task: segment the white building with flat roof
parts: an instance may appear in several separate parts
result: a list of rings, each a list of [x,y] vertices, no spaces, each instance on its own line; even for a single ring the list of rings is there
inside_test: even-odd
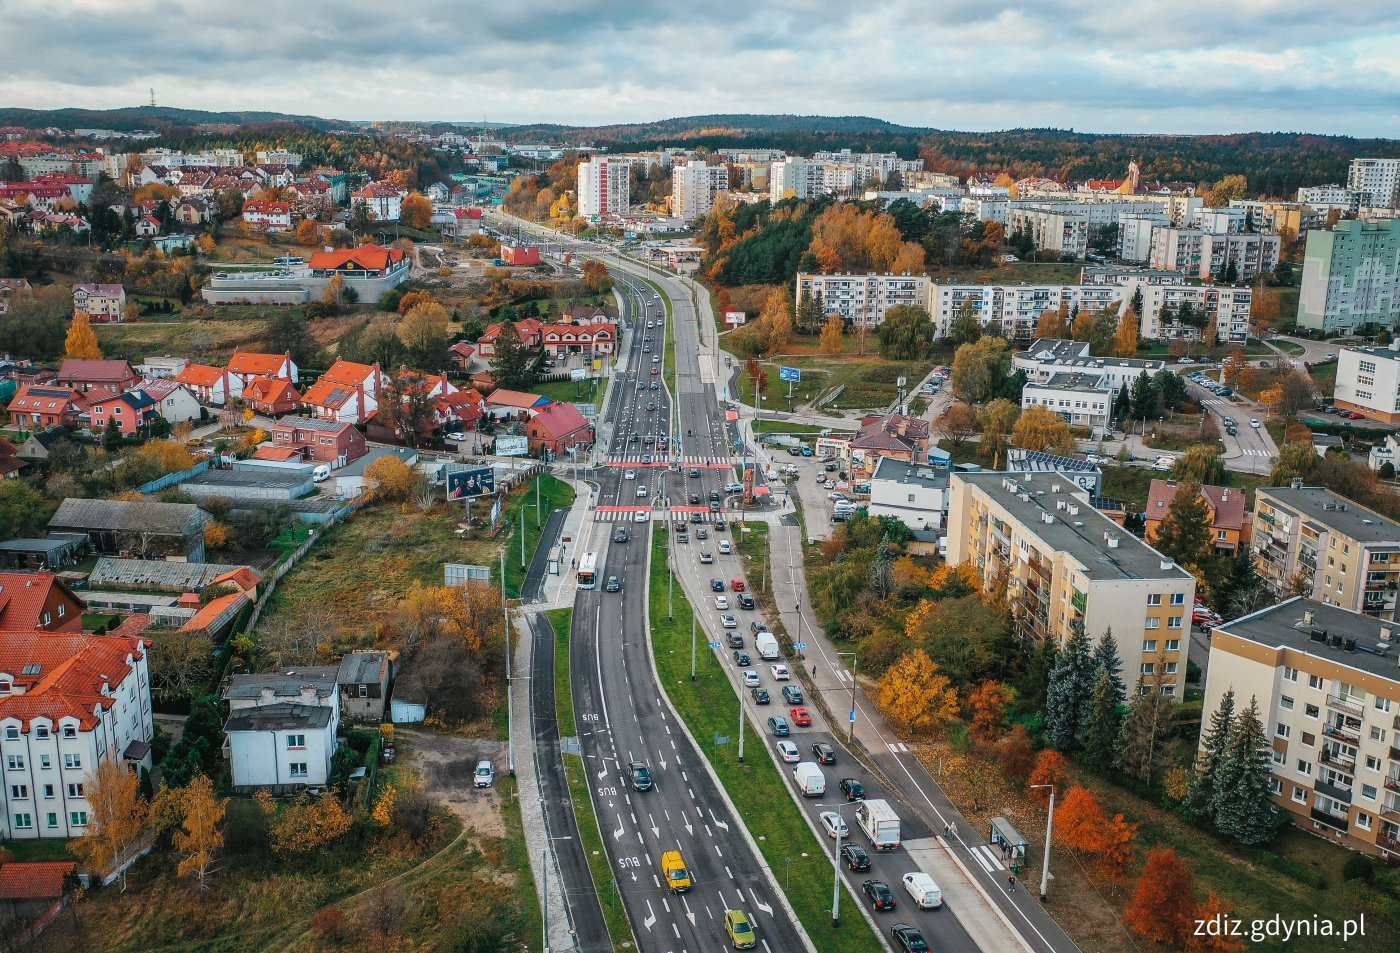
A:
[[[1334,402],[1337,407],[1361,413],[1369,418],[1388,423],[1400,423],[1400,350],[1396,344],[1389,347],[1365,347],[1343,348],[1339,349]]]
[[[825,314],[839,313],[854,326],[872,328],[883,322],[886,310],[897,305],[928,307],[930,280],[926,275],[900,274],[801,274],[797,275],[795,301],[800,303],[804,297],[813,296],[819,298]]]
[[[709,165],[701,160],[692,160],[672,166],[672,175],[671,211],[674,216],[688,223],[708,215],[718,194],[729,189],[729,171],[727,165]]]
[[[949,470],[922,463],[909,463],[890,457],[880,457],[870,481],[871,495],[868,510],[870,517],[888,516],[898,520],[910,529],[917,531],[941,531],[945,528],[948,502]]]
[[[771,164],[769,174],[769,198],[775,204],[786,198],[809,198],[823,194],[824,182],[824,164],[799,157],[789,156],[780,161],[776,161]]]
[[[1360,205],[1392,208],[1400,206],[1400,158],[1357,158],[1352,160],[1348,176],[1348,188],[1362,195]]]
[[[1145,263],[1150,259],[1152,235],[1155,228],[1171,226],[1170,217],[1163,211],[1124,214],[1120,216],[1116,244],[1117,255],[1122,262]]]
[[[1362,204],[1367,195],[1359,191],[1337,184],[1327,184],[1323,185],[1300,188],[1297,194],[1297,201],[1311,206],[1325,212],[1335,208],[1344,212],[1348,211],[1355,212]]]
[[[619,216],[626,214],[630,206],[630,162],[593,155],[577,167],[577,193],[579,214],[585,217]]]
[[[1062,417],[1066,423],[1076,426],[1093,427],[1104,427],[1111,416],[1115,394],[1107,375],[1079,372],[1061,372],[1054,374],[1043,383],[1028,382],[1022,389],[1021,405],[1023,410],[1033,406],[1040,406]]]

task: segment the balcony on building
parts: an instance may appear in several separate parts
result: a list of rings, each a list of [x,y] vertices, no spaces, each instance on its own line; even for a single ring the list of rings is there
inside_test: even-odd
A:
[[[1360,702],[1348,696],[1329,694],[1326,703],[1328,707],[1350,714],[1358,718],[1362,717],[1364,713],[1364,707]]]
[[[1314,784],[1315,791],[1339,801],[1350,804],[1352,797],[1353,789],[1349,786],[1342,786],[1319,779]]]
[[[1360,725],[1352,726],[1346,724],[1340,720],[1327,723],[1323,729],[1323,734],[1327,737],[1336,739],[1352,745],[1360,744]]]
[[[1313,806],[1310,810],[1311,817],[1316,821],[1342,831],[1346,831],[1348,826],[1348,815],[1340,815]]]
[[[1318,762],[1348,773],[1354,773],[1356,768],[1356,760],[1354,756],[1324,746],[1319,749],[1318,756]]]

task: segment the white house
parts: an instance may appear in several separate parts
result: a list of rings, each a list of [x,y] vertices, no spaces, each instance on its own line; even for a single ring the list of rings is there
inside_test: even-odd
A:
[[[326,785],[336,747],[341,714],[336,666],[314,666],[263,674],[234,675],[223,696],[230,709],[225,731],[234,791],[240,793],[261,789],[288,791]]]
[[[173,379],[178,383],[185,385],[196,397],[202,403],[214,406],[224,406],[229,400],[241,397],[243,390],[242,378],[229,374],[226,368],[197,364],[189,364]]]
[[[201,416],[201,405],[189,388],[175,380],[166,378],[145,378],[134,390],[144,391],[155,403],[159,415],[171,424],[197,419]]]
[[[151,768],[150,742],[155,735],[145,639],[120,634],[103,636],[43,631],[0,633],[0,755],[4,768],[4,783],[0,787],[0,835],[6,839],[71,838],[86,834],[91,809],[85,786],[101,762],[119,758],[135,770]]]
[[[1111,414],[1116,392],[1107,377],[1091,373],[1065,372],[1055,374],[1043,383],[1027,382],[1023,388],[1021,402],[1022,410],[1034,406],[1041,406],[1060,416],[1069,424],[1079,426],[1102,427],[1106,425]]]
[[[945,527],[948,503],[949,470],[924,464],[911,464],[889,457],[881,457],[870,481],[871,494],[868,510],[870,517],[888,516],[899,520],[913,531],[940,531]]]

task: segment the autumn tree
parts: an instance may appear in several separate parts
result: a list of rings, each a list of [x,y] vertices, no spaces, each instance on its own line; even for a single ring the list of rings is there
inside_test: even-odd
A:
[[[1187,940],[1193,933],[1197,903],[1194,874],[1188,864],[1171,848],[1159,848],[1149,852],[1133,897],[1124,914],[1124,922],[1144,939],[1177,946]]]
[[[420,229],[425,229],[429,226],[433,210],[432,204],[428,198],[417,191],[413,191],[403,198],[400,208],[400,221],[411,228]]]
[[[1062,303],[1059,307],[1046,309],[1038,317],[1034,333],[1035,338],[1061,339],[1068,338],[1070,332],[1068,310]]]
[[[222,825],[226,808],[226,799],[216,797],[212,782],[206,775],[195,777],[179,799],[181,818],[180,829],[174,833],[174,846],[181,856],[177,871],[179,876],[193,876],[201,889],[205,887],[223,843]]]
[[[146,829],[150,806],[140,795],[138,774],[116,759],[109,758],[100,762],[95,772],[84,778],[84,791],[88,804],[88,822],[85,834],[69,844],[69,848],[82,864],[104,877],[118,869],[138,844]],[[127,887],[124,870],[121,876],[122,888]]]
[[[924,357],[932,346],[934,327],[931,317],[923,307],[916,305],[897,305],[888,309],[876,333],[879,343],[881,356],[888,360],[914,360]]]
[[[756,332],[762,340],[764,350],[771,354],[781,351],[791,343],[794,335],[792,298],[787,286],[783,285],[770,292],[767,296],[755,326]]]
[[[1216,444],[1195,444],[1188,448],[1185,453],[1176,460],[1172,474],[1173,479],[1180,481],[1193,481],[1199,484],[1210,485],[1217,485],[1224,481],[1226,470],[1221,454],[1221,447]]]
[[[1110,353],[1115,356],[1124,357],[1131,357],[1135,355],[1139,345],[1140,323],[1138,314],[1129,306],[1118,322]]]
[[[968,726],[968,734],[978,745],[989,746],[997,742],[1005,732],[1007,712],[1012,700],[1013,694],[1010,688],[994,680],[984,680],[969,694],[968,705],[972,710],[973,716]]]
[[[320,238],[320,224],[313,218],[308,217],[303,219],[297,226],[295,233],[297,242],[304,246],[318,246]]]
[[[178,441],[170,439],[150,440],[135,451],[136,456],[155,462],[160,471],[161,476],[186,470],[194,466],[194,459],[185,445]]]
[[[989,336],[961,346],[955,352],[950,379],[950,385],[955,396],[967,402],[982,403],[995,396],[1011,370],[1011,357],[1008,343],[1004,338]]]
[[[442,371],[447,365],[450,336],[449,323],[450,317],[444,306],[432,301],[426,301],[416,305],[405,314],[397,329],[399,336],[405,347],[408,359],[414,369],[434,373]]]
[[[1070,779],[1069,763],[1065,757],[1056,750],[1047,748],[1040,751],[1036,758],[1035,765],[1026,781],[1027,796],[1044,803],[1048,803],[1049,791],[1044,785],[1053,786],[1056,792],[1064,792]]]
[[[1193,929],[1186,942],[1186,953],[1242,953],[1249,948],[1243,938],[1232,935],[1229,930],[1217,930],[1209,927],[1199,928],[1194,924],[1228,924],[1234,917],[1235,905],[1222,899],[1214,891],[1210,891],[1206,900],[1198,906],[1193,919]]]
[[[999,465],[1002,461],[1002,456],[1009,445],[1010,439],[1021,413],[1020,406],[1008,398],[998,398],[989,402],[978,415],[978,420],[982,429],[981,450],[984,457],[991,460],[994,466]]]
[[[69,359],[101,359],[103,355],[95,333],[86,314],[79,311],[72,319],[68,329],[65,344],[65,357]]]
[[[937,418],[936,423],[939,429],[948,436],[953,445],[959,447],[963,446],[970,437],[978,433],[979,427],[978,415],[975,409],[966,403],[954,402]]]
[[[820,337],[819,352],[823,354],[839,354],[843,351],[844,319],[839,313],[833,312],[821,327]]]
[[[305,795],[290,804],[285,804],[279,808],[271,801],[259,802],[266,813],[270,811],[269,840],[274,853],[285,858],[310,854],[338,840],[348,832],[353,824],[353,816],[345,811],[335,794],[326,793],[316,797]]]
[[[412,468],[397,456],[390,454],[373,461],[365,468],[364,475],[366,486],[366,492],[372,499],[391,500],[405,500],[409,499],[421,478]]]
[[[460,586],[425,586],[415,581],[398,605],[393,621],[394,631],[410,651],[422,643],[444,636],[452,640],[460,652],[464,650],[474,655],[494,657],[504,642],[503,621],[500,614],[500,589],[483,582],[473,582]]]
[[[1017,420],[1012,432],[1012,443],[1022,449],[1052,453],[1064,456],[1073,453],[1075,446],[1074,438],[1068,423],[1059,415],[1040,405],[1033,405],[1024,409]]]
[[[142,635],[148,642],[148,663],[153,693],[163,701],[188,698],[198,693],[207,685],[211,674],[215,647],[207,632],[189,632],[166,629],[152,629]],[[216,549],[228,545],[226,540],[217,546],[210,547]],[[206,526],[206,546],[210,544]],[[223,525],[211,522],[210,526]]]
[[[386,784],[377,801],[372,816],[375,822],[382,827],[389,827],[392,822],[396,791],[392,784]]]
[[[383,424],[398,434],[408,447],[419,447],[430,438],[437,427],[436,400],[432,394],[432,383],[422,374],[411,371],[403,371],[387,378],[381,398],[379,413]],[[418,479],[409,485],[408,496],[420,490],[427,480]]]
[[[223,549],[231,545],[235,538],[234,528],[225,523],[215,520],[206,524],[203,531],[203,537],[206,547],[215,550]]]
[[[597,259],[589,259],[582,264],[582,278],[585,285],[593,294],[598,295],[604,294],[613,287],[614,280],[606,264]]]
[[[1018,783],[1026,781],[1035,765],[1035,753],[1029,733],[1023,724],[1014,724],[1008,733],[997,742],[995,750],[998,764],[1003,774],[1010,780]]]
[[[1115,880],[1122,876],[1133,859],[1132,845],[1136,835],[1137,825],[1127,822],[1121,813],[1110,819],[1092,792],[1081,786],[1075,786],[1063,795],[1056,808],[1055,825],[1062,843],[1079,852],[1094,855],[1096,869]]]
[[[917,649],[899,658],[879,680],[877,699],[882,710],[905,731],[915,733],[940,730],[943,725],[958,714],[959,708],[956,691],[923,649]]]
[[[1230,201],[1244,199],[1248,188],[1248,180],[1244,175],[1234,174],[1225,176],[1208,189],[1205,195],[1205,204],[1211,207],[1224,208],[1230,206]]]

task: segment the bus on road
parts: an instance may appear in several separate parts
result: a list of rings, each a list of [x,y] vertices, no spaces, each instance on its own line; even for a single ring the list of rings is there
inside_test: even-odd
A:
[[[577,588],[581,590],[591,590],[596,588],[597,572],[596,568],[597,554],[591,553],[584,553],[580,559],[577,571]]]

